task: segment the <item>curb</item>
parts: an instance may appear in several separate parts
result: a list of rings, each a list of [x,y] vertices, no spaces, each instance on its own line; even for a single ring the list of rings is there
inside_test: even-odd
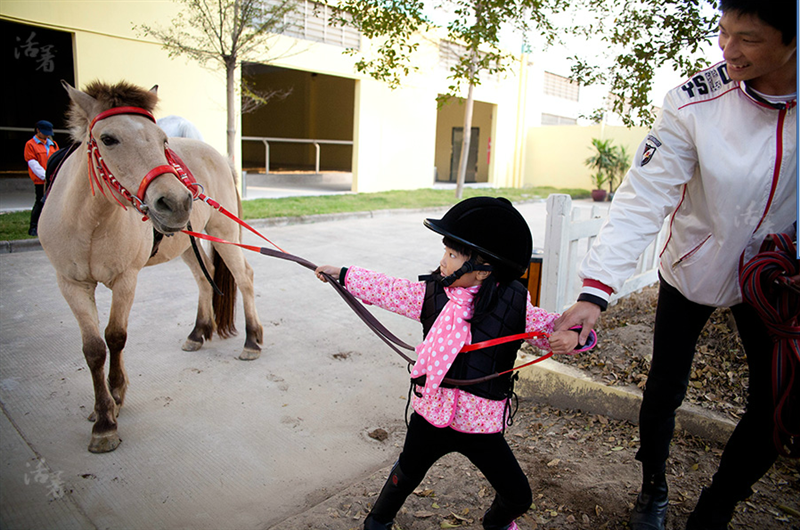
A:
[[[0,241],[0,253],[14,253],[30,251],[42,250],[42,248],[38,238],[34,239],[29,239],[5,241]]]
[[[579,409],[584,412],[603,415],[616,420],[625,420],[638,424],[639,409],[642,399],[642,393],[637,387],[626,387],[608,386],[594,380],[578,369],[547,359],[525,370],[519,371],[520,377],[516,385],[517,394],[521,397],[562,409]],[[676,429],[683,429],[693,435],[716,442],[725,443],[732,433],[736,423],[720,413],[710,411],[689,403],[684,402],[676,413]],[[525,356],[524,362],[532,360],[533,356]]]

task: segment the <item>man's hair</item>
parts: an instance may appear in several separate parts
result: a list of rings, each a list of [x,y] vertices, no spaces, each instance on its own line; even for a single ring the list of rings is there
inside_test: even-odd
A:
[[[723,13],[733,12],[742,15],[753,14],[765,23],[773,27],[781,32],[783,44],[788,45],[796,38],[797,29],[796,25],[797,15],[797,0],[721,0],[720,7]]]

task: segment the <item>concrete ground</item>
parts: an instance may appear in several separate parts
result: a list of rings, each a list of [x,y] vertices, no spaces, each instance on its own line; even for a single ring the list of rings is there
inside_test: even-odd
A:
[[[237,360],[244,339],[213,340],[196,353],[182,352],[181,345],[195,322],[196,286],[183,262],[176,261],[142,271],[131,315],[125,361],[131,385],[118,422],[122,444],[112,453],[98,455],[87,452],[91,425],[86,419],[93,406],[91,380],[83,357],[78,327],[57,286],[53,270],[43,251],[0,253],[0,443],[2,459],[0,478],[0,528],[265,529],[276,525],[394,462],[402,442],[408,378],[404,363],[350,312],[332,289],[299,265],[250,253],[246,257],[255,270],[257,305],[266,335],[261,358],[250,363]],[[445,209],[432,211],[381,212],[300,220],[296,225],[278,221],[256,223],[264,234],[284,249],[318,264],[360,265],[411,279],[436,267],[441,254],[440,238],[421,224],[424,217],[441,217]],[[591,395],[607,409],[601,388],[583,383],[574,375],[544,378],[555,382],[548,399]],[[415,343],[421,339],[420,324],[380,310],[372,311],[405,342]],[[537,245],[544,241],[545,203],[537,202],[518,206],[530,225]],[[96,292],[101,324],[107,320],[111,292],[101,286]],[[379,427],[390,433],[386,441],[373,440],[368,434]],[[532,396],[547,386],[534,378],[526,387]],[[245,234],[246,244],[261,245],[256,236]],[[560,371],[557,364],[535,374]],[[237,327],[244,328],[240,308]]]

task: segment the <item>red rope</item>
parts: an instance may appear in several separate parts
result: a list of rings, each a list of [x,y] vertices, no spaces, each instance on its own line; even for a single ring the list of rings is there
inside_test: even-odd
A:
[[[746,264],[741,273],[740,280],[743,298],[756,309],[774,340],[772,363],[774,418],[775,426],[772,438],[780,454],[800,459],[800,381],[797,376],[800,369],[800,298],[788,278],[800,274],[800,265],[794,243],[788,234],[772,234],[764,242],[758,254]]]

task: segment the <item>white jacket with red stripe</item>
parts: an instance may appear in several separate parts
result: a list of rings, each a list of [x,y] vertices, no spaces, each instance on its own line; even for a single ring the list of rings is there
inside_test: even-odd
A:
[[[579,273],[584,285],[581,298],[586,299],[584,293],[606,300],[633,274],[636,260],[659,231],[669,216],[669,236],[660,256],[659,270],[664,279],[692,302],[724,308],[742,301],[738,280],[740,267],[757,253],[767,234],[790,231],[797,218],[796,99],[785,105],[774,106],[750,93],[743,84],[729,80],[724,62],[699,73],[667,94],[662,113],[637,151],[633,166],[615,194],[608,219],[583,262]]]

